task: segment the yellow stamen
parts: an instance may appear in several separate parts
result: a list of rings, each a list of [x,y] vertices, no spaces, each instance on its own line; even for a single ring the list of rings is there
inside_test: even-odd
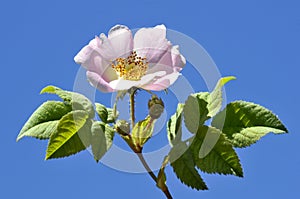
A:
[[[148,68],[148,63],[146,60],[146,58],[138,57],[136,52],[134,51],[126,58],[117,58],[113,63],[112,61],[111,67],[115,70],[119,77],[124,79],[129,80],[137,81],[141,79],[145,74]]]

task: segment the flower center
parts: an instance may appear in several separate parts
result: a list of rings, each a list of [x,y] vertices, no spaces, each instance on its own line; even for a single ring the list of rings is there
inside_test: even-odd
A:
[[[112,62],[111,67],[115,70],[119,77],[124,79],[126,80],[130,80],[137,81],[141,79],[145,74],[148,68],[148,62],[147,62],[145,57],[138,57],[136,52],[134,51],[126,58],[118,58],[114,61]]]

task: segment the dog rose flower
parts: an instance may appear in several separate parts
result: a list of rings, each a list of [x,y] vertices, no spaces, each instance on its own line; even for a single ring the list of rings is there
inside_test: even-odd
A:
[[[133,87],[157,91],[166,89],[176,81],[182,69],[186,63],[185,58],[180,54],[178,46],[172,46],[171,42],[166,39],[166,27],[163,25],[159,25],[152,28],[142,28],[137,31],[133,37],[131,30],[127,27],[122,25],[116,25],[109,31],[108,36],[102,33],[99,37],[97,36],[77,54],[74,58],[75,62],[84,67],[87,71],[87,78],[92,85],[103,92],[114,92],[120,90],[127,90]]]

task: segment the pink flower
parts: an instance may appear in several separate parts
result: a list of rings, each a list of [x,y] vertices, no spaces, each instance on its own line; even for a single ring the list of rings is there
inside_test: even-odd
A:
[[[153,90],[157,91],[166,89],[176,81],[182,69],[186,63],[185,58],[181,55],[177,46],[172,46],[171,42],[166,39],[166,27],[163,25],[159,25],[152,28],[142,28],[137,31],[133,37],[131,31],[128,27],[121,25],[115,25],[109,32],[107,37],[102,33],[99,38],[98,35],[74,57],[75,62],[87,69],[87,78],[92,85],[103,92],[112,92],[120,90],[127,90],[133,87],[136,87],[148,90]]]

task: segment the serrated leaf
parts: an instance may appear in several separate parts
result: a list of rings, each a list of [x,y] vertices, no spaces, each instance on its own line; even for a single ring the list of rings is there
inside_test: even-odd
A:
[[[193,158],[192,152],[188,149],[186,144],[182,142],[181,143],[177,143],[171,150],[169,154],[170,158],[170,162],[173,169],[173,170],[180,181],[186,185],[192,188],[194,188],[198,190],[206,190],[208,189],[205,183],[202,179],[198,172],[195,168],[195,164]]]
[[[211,93],[207,92],[201,92],[190,95],[185,104],[189,103],[188,104],[185,109],[188,114],[187,114],[189,119],[185,119],[185,123],[188,129],[193,133],[197,132],[198,126],[202,125],[205,121],[206,120],[216,115],[220,110],[222,106],[223,99],[223,95],[222,90],[224,85],[228,82],[235,79],[235,77],[231,76],[227,77],[224,77],[219,80],[216,85],[214,89]],[[199,122],[195,121],[197,120],[201,122]],[[198,103],[197,101],[196,99],[198,99]]]
[[[105,123],[107,123],[108,112],[105,106],[99,103],[95,103],[96,109],[96,111],[101,120]]]
[[[286,128],[278,118],[278,117],[269,110],[259,105],[250,102],[240,101],[234,101],[236,102],[229,103],[223,111],[216,115],[212,122],[212,126],[217,128],[222,129],[222,131],[227,137],[235,147],[246,147],[251,145],[255,143],[262,137],[267,134],[272,132],[276,134],[280,134],[288,132]]]
[[[213,127],[202,126],[198,130],[197,134],[194,138],[190,148],[193,153],[194,160],[196,164],[196,166],[204,172],[209,173],[228,174],[235,175],[241,177],[243,176],[243,171],[238,157],[231,144],[227,141],[225,137],[221,132],[221,131]]]
[[[185,126],[186,126],[189,131],[193,133],[196,133],[199,127],[203,125],[206,120],[209,119],[208,114],[209,113],[207,108],[208,104],[205,100],[196,96],[192,95],[190,95],[186,101],[183,109]]]
[[[86,148],[90,146],[91,145],[92,137],[92,133],[91,131],[93,122],[95,121],[91,119],[87,119],[86,123],[84,124],[82,128],[81,127],[77,133],[78,136],[85,147]]]
[[[98,162],[110,148],[112,145],[114,134],[114,130],[108,125],[102,122],[96,121],[92,123],[92,141],[91,141],[93,156],[94,154],[94,159]]]
[[[176,113],[173,115],[172,115],[167,124],[167,135],[169,142],[170,145],[173,146],[175,144],[179,141],[181,141],[182,133],[182,113],[184,105],[179,103],[177,107]]]
[[[114,123],[116,120],[118,116],[118,112],[116,111],[112,108],[107,108],[108,115],[107,118],[107,123]]]
[[[229,77],[224,77],[219,80],[215,88],[214,89],[207,98],[208,106],[209,113],[208,114],[209,117],[213,117],[214,116],[219,112],[222,107],[223,97],[222,90],[224,85],[228,82],[236,79],[234,76],[227,76]]]
[[[93,105],[89,99],[83,95],[75,92],[67,91],[61,89],[57,87],[51,85],[46,87],[40,92],[41,94],[46,93],[55,94],[59,96],[64,102],[69,104],[71,105],[73,110],[84,110],[88,112],[90,118],[93,118],[95,114]]]
[[[17,141],[23,137],[27,136],[29,137],[33,137],[39,139],[49,139],[52,134],[56,131],[57,126],[59,122],[59,120],[54,120],[56,121],[50,121],[39,124],[35,126],[24,132],[21,136],[17,138]]]
[[[69,106],[62,102],[56,101],[47,101],[40,106],[30,117],[25,124],[21,130],[17,138],[17,141],[24,137],[25,136],[29,136],[34,137],[40,139],[48,139],[55,130],[55,126],[62,117],[63,116],[72,110],[71,106]]]
[[[80,136],[78,132],[84,126],[87,121],[88,117],[88,112],[81,110],[76,110],[67,114],[61,118],[59,122],[57,127],[57,131],[53,134],[51,136],[49,141],[45,159],[59,158],[64,157],[75,154],[83,150],[87,147],[84,142],[88,141],[85,139],[81,139],[81,137],[85,138],[89,136]],[[85,130],[84,133],[88,133]]]
[[[101,120],[105,123],[113,123],[115,122],[117,117],[117,112],[116,115],[114,109],[105,107],[105,106],[99,103],[95,103],[96,109],[96,111]]]
[[[137,123],[135,125],[132,130],[132,138],[136,146],[143,147],[144,144],[151,138],[153,131],[155,122],[152,118],[148,116],[145,120],[140,121]]]

